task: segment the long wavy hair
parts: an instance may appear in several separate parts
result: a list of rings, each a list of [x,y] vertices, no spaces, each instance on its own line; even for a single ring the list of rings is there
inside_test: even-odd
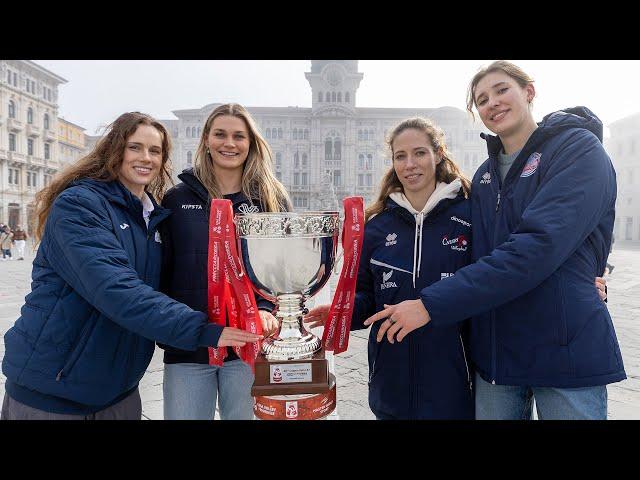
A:
[[[150,116],[139,112],[128,112],[119,116],[113,123],[106,127],[107,133],[97,143],[91,152],[57,174],[49,185],[38,192],[35,197],[35,209],[37,222],[36,231],[36,238],[38,243],[42,238],[47,217],[57,196],[73,182],[82,179],[91,179],[108,182],[117,179],[123,160],[127,141],[136,131],[140,125],[149,125],[158,130],[162,138],[162,162],[159,175],[144,189],[155,197],[157,201],[161,200],[168,183],[172,183],[169,158],[171,147],[170,136],[163,125]]]
[[[282,184],[275,176],[273,172],[273,155],[270,147],[260,133],[255,122],[247,110],[241,105],[234,103],[229,103],[216,107],[206,120],[195,156],[194,174],[206,189],[211,198],[222,198],[222,194],[216,179],[213,160],[208,150],[207,140],[214,120],[220,116],[227,115],[241,119],[245,124],[249,134],[250,146],[243,170],[241,184],[242,193],[249,199],[259,199],[266,211],[275,212],[292,209],[288,193]]]
[[[394,160],[393,142],[399,134],[406,130],[411,129],[417,130],[425,134],[435,153],[441,157],[441,161],[436,165],[436,182],[450,183],[457,178],[461,180],[463,190],[466,198],[470,195],[470,181],[463,173],[455,162],[446,144],[444,131],[434,123],[428,119],[420,117],[416,117],[404,120],[393,129],[386,141],[392,160],[392,165],[382,178],[378,199],[365,210],[365,221],[369,220],[372,216],[381,213],[386,207],[386,202],[392,192],[404,192],[403,187],[397,175],[393,164]]]

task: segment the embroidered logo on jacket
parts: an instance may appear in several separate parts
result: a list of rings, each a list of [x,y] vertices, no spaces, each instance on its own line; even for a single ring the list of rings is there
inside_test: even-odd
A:
[[[252,205],[250,206],[245,203],[242,203],[238,208],[239,211],[243,214],[255,213],[259,211],[259,209],[256,205]]]
[[[196,204],[184,204],[180,206],[183,209],[191,209],[189,210],[197,209],[201,210],[203,209],[202,205]]]
[[[388,272],[384,272],[383,270],[382,278],[382,282],[380,287],[382,291],[383,290],[389,288],[397,288],[397,286],[395,282],[391,282],[389,281],[393,273],[393,269]]]
[[[120,228],[124,230],[130,226],[126,223],[124,223],[120,225]]]
[[[442,244],[445,246],[451,246],[452,250],[462,251],[466,251],[468,246],[468,242],[464,235],[460,235],[456,237],[449,240],[448,236],[443,236]]]
[[[454,276],[454,273],[442,272],[441,275],[441,280],[445,278],[451,277]]]
[[[397,235],[396,233],[392,233],[388,235],[387,234],[385,246],[391,246],[397,244]]]
[[[537,169],[540,162],[541,153],[535,152],[534,151],[528,159],[520,176],[523,177],[528,177],[532,175]]]
[[[154,237],[156,242],[158,243],[162,243],[161,239],[160,234],[157,230],[155,233],[155,237]]]
[[[491,177],[490,172],[485,172],[485,174],[483,174],[481,181],[480,179],[480,184],[490,184],[491,182]]]
[[[465,226],[470,227],[471,227],[471,223],[468,222],[458,218],[455,216],[453,216],[449,219],[451,220],[460,223]]]

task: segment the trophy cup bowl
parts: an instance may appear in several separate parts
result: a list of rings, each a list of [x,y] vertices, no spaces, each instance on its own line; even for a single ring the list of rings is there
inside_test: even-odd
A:
[[[305,301],[321,290],[331,275],[336,255],[340,225],[338,212],[307,212],[301,213],[283,212],[279,213],[255,213],[236,215],[235,219],[239,250],[244,271],[256,292],[263,297],[276,304],[276,317],[279,321],[279,329],[262,342],[262,352],[268,361],[281,361],[310,359],[321,350],[321,340],[304,327],[303,317],[308,311],[305,307]]]

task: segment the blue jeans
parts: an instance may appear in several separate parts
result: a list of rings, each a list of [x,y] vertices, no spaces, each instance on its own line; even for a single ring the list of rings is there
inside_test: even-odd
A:
[[[254,378],[251,368],[240,359],[225,362],[222,367],[192,363],[164,364],[163,390],[164,404],[164,419],[171,420],[214,420],[217,399],[219,402],[220,418],[234,420],[253,420],[253,398],[250,393]]]
[[[485,381],[477,372],[475,378],[475,391],[476,419],[483,420],[532,420],[532,406],[534,397],[539,420],[607,420],[607,394],[606,385],[580,388],[565,388],[494,385]]]

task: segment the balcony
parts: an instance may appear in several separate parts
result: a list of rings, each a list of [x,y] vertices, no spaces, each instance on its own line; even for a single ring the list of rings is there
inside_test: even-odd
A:
[[[309,192],[310,190],[310,186],[308,185],[293,185],[290,187],[290,191],[295,192]]]
[[[26,163],[26,156],[23,154],[15,152],[11,151],[7,152],[7,157],[8,161],[12,162],[21,163]]]
[[[37,166],[41,167],[45,166],[45,161],[43,158],[34,156],[27,155],[26,160],[27,158],[27,165],[32,166]]]
[[[52,130],[45,129],[44,132],[44,140],[47,141],[56,141],[57,137],[55,132]]]
[[[41,128],[32,124],[27,124],[26,133],[28,137],[37,137],[41,135]]]
[[[18,132],[22,130],[23,130],[24,126],[22,122],[13,118],[8,118],[7,121],[7,126],[9,130],[9,131]]]

